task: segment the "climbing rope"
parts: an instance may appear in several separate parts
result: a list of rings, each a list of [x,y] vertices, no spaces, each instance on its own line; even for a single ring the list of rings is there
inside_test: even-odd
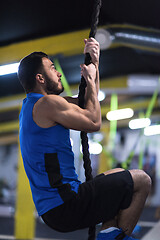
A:
[[[87,133],[82,131],[81,134],[81,141],[82,145],[83,157],[85,173],[86,181],[88,181],[93,179],[92,172],[91,161],[89,155],[89,149]],[[97,27],[99,20],[99,16],[101,5],[101,0],[94,0],[93,10],[92,17],[90,35],[89,33],[89,38],[93,37],[94,38],[96,33]],[[85,94],[86,82],[83,76],[82,75],[81,82],[79,88],[79,96],[78,94],[79,105],[81,108],[85,108],[85,97],[84,99]],[[88,240],[94,240],[95,238],[95,226],[91,226],[89,229],[89,235]],[[91,62],[91,58],[89,53],[86,53],[85,58],[85,62],[84,60],[85,65],[89,65]]]

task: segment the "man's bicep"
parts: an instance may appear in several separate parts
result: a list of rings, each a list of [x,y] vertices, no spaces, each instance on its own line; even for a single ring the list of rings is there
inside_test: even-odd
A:
[[[86,113],[87,110],[80,109],[79,107],[73,104],[69,103],[69,107],[63,110],[59,108],[59,110],[57,107],[55,121],[60,124],[67,128],[76,130],[81,131],[91,131],[91,122],[89,118]]]
[[[82,131],[88,131],[86,132],[94,131],[94,124],[91,120],[90,114],[91,114],[88,110],[84,109],[82,109],[78,106],[72,103],[69,103],[68,101],[63,98],[59,97],[60,98],[55,98],[53,102],[50,104],[50,108],[48,109],[49,113],[48,112],[50,119],[51,119],[55,122],[62,125],[67,128]]]
[[[92,120],[91,111],[90,113],[87,109],[83,109],[76,105],[77,104],[70,103],[65,99],[59,96],[55,96],[53,97],[49,97],[48,105],[47,103],[48,108],[46,111],[49,118],[52,122],[60,124],[67,128],[76,130],[81,131],[91,132],[96,131],[97,126],[96,125]]]

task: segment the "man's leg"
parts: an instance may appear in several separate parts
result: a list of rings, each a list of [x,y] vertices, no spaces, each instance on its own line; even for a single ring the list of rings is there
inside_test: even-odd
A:
[[[131,234],[134,228],[137,223],[144,206],[145,202],[150,190],[151,186],[151,180],[150,178],[144,171],[140,170],[130,170],[131,175],[133,179],[134,185],[134,189],[132,201],[130,205],[127,209],[121,210],[117,216],[112,220],[107,222],[102,225],[102,230],[106,229],[110,227],[117,227],[122,229],[127,235]],[[116,169],[110,170],[104,173],[106,175],[117,172],[122,171],[124,170],[120,168]]]
[[[132,176],[134,184],[134,189],[133,198],[130,206],[128,207],[130,208],[125,209],[119,213],[118,218],[118,227],[122,228],[125,232],[126,229],[126,234],[129,235],[131,234],[134,228],[137,223],[142,211],[143,210],[146,199],[150,191],[151,187],[151,180],[149,176],[143,171],[139,170],[131,170],[130,172]]]

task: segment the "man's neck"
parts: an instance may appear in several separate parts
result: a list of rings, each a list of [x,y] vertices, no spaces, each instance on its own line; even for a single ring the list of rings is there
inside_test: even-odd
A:
[[[38,93],[43,95],[47,95],[47,94],[43,89],[39,89],[35,88],[32,92],[34,93]]]

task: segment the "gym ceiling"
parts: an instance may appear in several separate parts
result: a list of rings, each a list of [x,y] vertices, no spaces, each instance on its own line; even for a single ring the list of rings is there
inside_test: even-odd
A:
[[[84,45],[83,39],[88,37],[91,21],[93,0],[51,0],[39,1],[35,0],[29,1],[20,1],[6,0],[1,2],[0,7],[0,65],[17,62],[23,57],[33,51],[45,51],[53,60],[57,58],[72,91],[77,91],[78,86],[80,79],[80,70],[79,65],[84,61],[83,50]],[[115,42],[107,49],[101,51],[100,66],[101,88],[106,93],[106,97],[101,104],[102,106],[102,115],[105,116],[106,111],[109,110],[110,98],[112,93],[118,93],[119,108],[132,106],[137,115],[141,112],[145,112],[154,91],[155,87],[148,87],[152,79],[157,79],[160,74],[160,0],[102,0],[102,5],[99,22],[99,28],[109,29],[110,33],[120,32],[131,33],[131,35],[138,35],[151,38],[156,40],[156,42],[146,42],[144,44],[138,44],[132,40]],[[10,75],[0,76],[0,106],[5,100],[12,99],[19,99],[24,93],[15,73]],[[142,78],[149,83],[147,87],[139,87],[136,80],[129,88],[128,81],[129,78],[138,79]],[[152,114],[159,117],[159,104],[157,100]],[[5,121],[7,117],[3,117],[0,113],[1,118],[0,122]]]

